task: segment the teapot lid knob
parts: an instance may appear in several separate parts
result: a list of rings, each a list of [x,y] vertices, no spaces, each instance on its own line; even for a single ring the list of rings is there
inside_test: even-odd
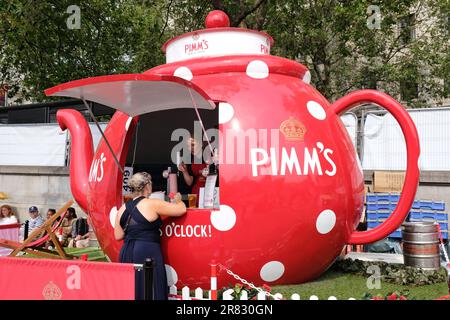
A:
[[[218,28],[229,27],[230,25],[230,21],[228,16],[224,11],[218,10],[212,10],[207,16],[205,22],[206,28]]]

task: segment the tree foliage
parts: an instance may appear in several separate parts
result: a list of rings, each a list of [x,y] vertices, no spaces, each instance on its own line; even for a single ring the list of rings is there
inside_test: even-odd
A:
[[[163,41],[160,36],[163,20],[161,15],[165,2],[139,3],[135,1],[95,0],[85,0],[77,2],[80,9],[80,29],[70,29],[66,24],[72,13],[66,9],[74,2],[70,0],[44,1],[11,0],[8,4],[2,4],[0,11],[0,36],[2,64],[0,69],[2,80],[12,85],[11,95],[16,95],[27,99],[40,100],[44,98],[42,91],[47,88],[60,83],[81,78],[100,75],[120,73],[139,72],[147,65],[151,66],[164,62],[160,48]]]
[[[331,101],[353,90],[375,86],[398,99],[406,99],[409,106],[426,106],[432,100],[439,104],[449,93],[450,66],[449,47],[449,22],[450,2],[446,0],[257,0],[83,0],[76,2],[81,11],[81,29],[67,29],[66,22],[70,14],[65,11],[74,1],[70,0],[11,0],[0,6],[0,79],[13,85],[12,95],[39,100],[43,99],[42,90],[59,83],[84,77],[118,73],[141,72],[165,61],[160,47],[167,39],[188,31],[204,28],[204,20],[209,10],[222,9],[229,15],[232,26],[263,30],[271,34],[276,41],[271,53],[299,61],[311,69],[313,85]],[[373,6],[378,6],[381,17],[379,26],[373,27],[374,16]],[[415,97],[415,89],[420,93]]]

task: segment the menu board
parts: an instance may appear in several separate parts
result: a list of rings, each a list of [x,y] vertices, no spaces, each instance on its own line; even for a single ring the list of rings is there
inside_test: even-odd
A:
[[[131,194],[131,189],[128,185],[128,181],[131,177],[133,174],[133,167],[124,167],[123,181],[122,184],[122,194],[125,195]]]

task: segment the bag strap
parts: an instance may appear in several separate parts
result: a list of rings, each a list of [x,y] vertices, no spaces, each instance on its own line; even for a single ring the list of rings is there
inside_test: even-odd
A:
[[[126,223],[124,228],[123,229],[123,230],[125,233],[128,227],[134,211],[137,206],[137,205],[141,200],[145,198],[146,197],[141,196],[134,200],[133,200],[131,209],[130,207],[129,209],[128,203],[126,203],[126,210],[128,210],[129,211]]]

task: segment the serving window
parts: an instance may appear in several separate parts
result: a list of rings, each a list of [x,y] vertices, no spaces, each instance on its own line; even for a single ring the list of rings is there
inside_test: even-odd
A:
[[[218,128],[218,106],[213,110],[198,109],[200,120],[193,108],[186,108],[156,111],[140,115],[137,126],[130,143],[125,166],[128,174],[145,171],[151,174],[153,192],[152,197],[168,199],[168,194],[175,189],[182,194],[183,201],[190,207],[210,208],[212,203],[205,198],[205,188],[208,194],[213,187],[214,199],[213,207],[218,207],[219,199],[218,167],[214,163],[214,150],[218,148],[217,140]],[[185,178],[186,174],[179,170],[177,162],[187,170],[187,174],[192,177],[192,181]],[[188,146],[193,138],[202,144],[193,148]],[[124,195],[130,193],[126,186],[126,179],[124,179]],[[201,147],[201,157],[197,156]],[[195,154],[189,154],[193,149],[195,149]],[[203,127],[207,133],[205,138]],[[208,137],[210,143],[206,142]],[[176,187],[174,188],[174,178]]]

